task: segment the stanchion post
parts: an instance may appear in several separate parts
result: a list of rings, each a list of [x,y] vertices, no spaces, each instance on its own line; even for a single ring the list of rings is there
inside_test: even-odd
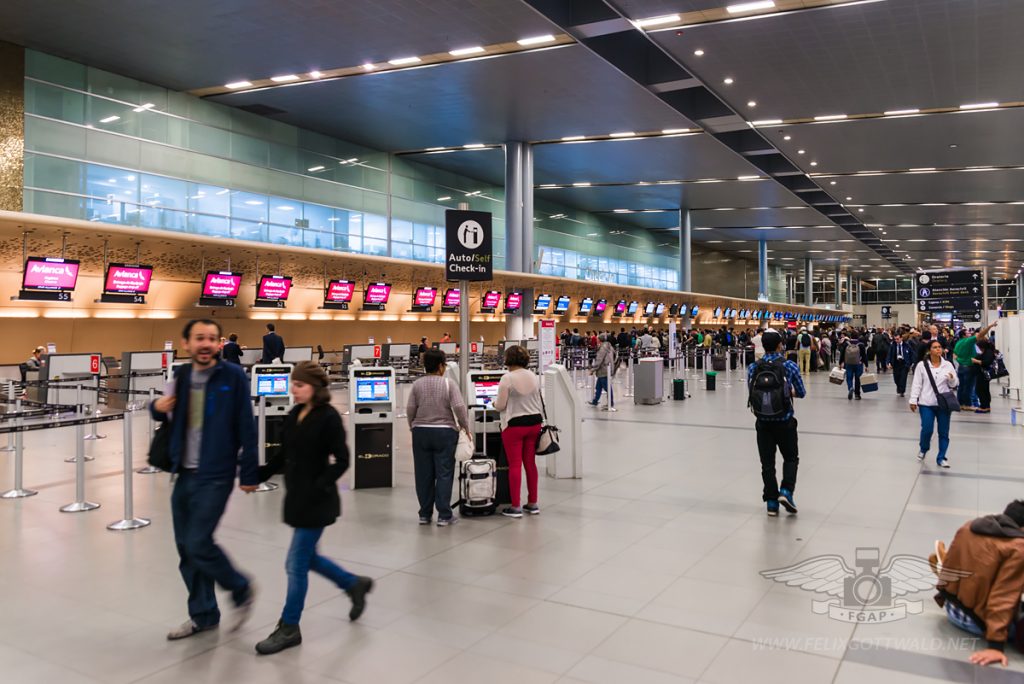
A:
[[[15,443],[15,433],[8,433],[7,445],[0,448],[0,452],[15,452],[16,448]],[[9,403],[15,403],[15,390],[13,381],[7,381],[7,396]],[[16,402],[19,407],[21,402]],[[20,413],[20,408],[18,410]]]
[[[19,430],[23,425],[23,420],[20,416],[15,419],[15,427],[19,432],[9,434],[15,436],[15,467],[14,486],[12,489],[0,494],[0,498],[9,499],[23,498],[37,495],[37,491],[25,489],[23,485],[23,433]],[[15,404],[17,414],[21,412],[21,400],[17,400]]]
[[[75,459],[76,467],[76,492],[75,501],[58,509],[65,513],[85,512],[99,508],[101,504],[85,501],[85,469],[84,446],[84,425],[80,423],[75,428],[76,455]]]
[[[154,435],[154,421],[150,409],[155,400],[155,388],[149,388],[149,399],[147,405],[147,415],[148,435],[147,444],[152,444]],[[135,472],[139,474],[156,474],[164,471],[154,466],[147,464],[145,467],[137,469]]]
[[[99,394],[98,379],[97,382],[97,387],[91,388],[94,393],[94,402],[92,405],[92,409],[87,412],[95,417],[99,415]],[[92,423],[90,433],[83,438],[90,441],[93,441],[106,438],[106,434],[98,434],[97,427],[98,423]]]
[[[258,459],[261,466],[266,464],[266,438],[267,433],[266,426],[266,397],[260,396],[258,399]],[[256,492],[268,492],[278,489],[278,484],[267,481],[258,485]]]
[[[107,529],[114,531],[120,531],[136,529],[150,525],[151,521],[145,518],[135,518],[133,510],[133,464],[132,415],[131,411],[126,411],[123,416],[124,488],[124,518],[108,525]]]
[[[76,401],[77,411],[76,413],[79,419],[83,418],[87,415],[83,401],[83,385],[77,384],[77,397]],[[67,463],[75,463],[80,458],[86,461],[93,461],[95,457],[84,455],[84,448],[79,448],[76,444],[76,456],[70,457],[63,460]],[[76,430],[76,438],[83,441],[89,438],[81,433],[84,431]]]

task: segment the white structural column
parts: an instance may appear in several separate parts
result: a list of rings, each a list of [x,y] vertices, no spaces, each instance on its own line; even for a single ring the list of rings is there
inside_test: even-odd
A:
[[[854,301],[854,292],[853,273],[848,271],[846,280],[847,296],[847,304],[852,308]]]
[[[521,209],[522,253],[522,266],[521,270],[525,273],[535,273],[538,269],[534,267],[536,257],[534,239],[534,191],[533,152],[532,145],[528,143],[521,143],[521,175],[520,187],[521,199],[520,203]]]
[[[523,209],[522,205],[523,189],[522,185],[523,175],[523,156],[524,144],[520,142],[506,142],[505,147],[505,240],[506,249],[505,269],[514,272],[523,272]]]
[[[679,213],[680,231],[679,243],[680,247],[679,264],[679,291],[692,292],[692,230],[691,215],[689,209],[681,209]]]
[[[806,257],[804,265],[805,291],[804,304],[806,306],[812,306],[814,302],[813,295],[813,263],[811,257]]]
[[[1018,315],[1024,315],[1020,313],[1024,311],[1024,274],[1020,274],[1016,277],[1017,295],[1017,305]]]
[[[767,240],[759,239],[758,260],[759,289],[757,297],[758,301],[766,302],[769,300],[768,285],[768,253]]]
[[[842,304],[841,287],[842,283],[840,266],[837,264],[835,269],[834,278],[835,300],[835,306],[837,310],[842,308]]]

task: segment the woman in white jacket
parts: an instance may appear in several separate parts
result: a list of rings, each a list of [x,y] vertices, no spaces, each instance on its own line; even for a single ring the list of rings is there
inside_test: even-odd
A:
[[[949,468],[950,464],[946,454],[949,444],[949,433],[951,414],[949,410],[940,406],[938,394],[955,390],[959,383],[954,365],[944,358],[945,349],[939,340],[931,340],[926,358],[916,365],[910,399],[910,410],[920,414],[921,422],[919,461],[923,461],[930,447],[935,422],[938,423],[939,438],[938,467]],[[929,373],[934,380],[935,388],[929,378]]]

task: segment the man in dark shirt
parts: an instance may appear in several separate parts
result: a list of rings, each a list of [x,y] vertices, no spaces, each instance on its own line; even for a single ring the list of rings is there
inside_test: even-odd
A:
[[[236,333],[229,334],[229,341],[223,346],[221,354],[222,358],[227,362],[241,365],[242,348],[237,342],[238,337]]]
[[[275,326],[272,322],[266,325],[268,332],[263,338],[263,351],[261,363],[266,364],[274,363],[275,359],[283,361],[285,350],[285,344],[282,337],[275,332]]]

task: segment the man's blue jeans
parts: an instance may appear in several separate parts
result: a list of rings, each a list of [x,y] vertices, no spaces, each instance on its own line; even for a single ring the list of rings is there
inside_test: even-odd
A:
[[[412,444],[416,492],[419,503],[419,518],[430,519],[435,507],[441,520],[451,519],[453,515],[451,505],[455,466],[455,452],[458,442],[459,433],[454,429],[417,427],[412,429]]]
[[[957,365],[957,372],[959,384],[957,391],[958,402],[963,406],[972,406],[972,396],[975,391],[975,386],[976,380],[974,364],[968,365]]]
[[[188,608],[191,619],[200,627],[208,627],[219,623],[220,615],[214,590],[216,584],[231,592],[236,605],[245,600],[249,592],[249,580],[237,571],[220,547],[214,542],[213,535],[223,513],[234,485],[234,479],[202,480],[195,473],[182,470],[178,475],[171,497],[172,518],[176,545],[180,557],[179,569],[188,591]]]
[[[849,392],[856,392],[857,396],[860,396],[861,392],[861,386],[860,379],[863,373],[864,368],[863,364],[847,364],[845,369],[847,386]]]
[[[609,378],[607,376],[601,377],[600,376],[596,378],[595,389],[595,394],[592,403],[596,405],[599,401],[603,391],[608,391],[608,382]]]
[[[941,461],[945,459],[949,443],[949,431],[952,413],[932,406],[919,405],[918,410],[921,418],[920,449],[921,453],[927,453],[930,448],[935,422],[938,421],[939,443],[939,451],[936,460]]]
[[[284,624],[299,625],[308,588],[308,574],[312,571],[330,580],[341,589],[346,591],[356,584],[358,578],[333,562],[317,553],[317,545],[324,531],[322,528],[295,528],[286,561],[286,570],[288,578],[287,596],[281,619]]]

